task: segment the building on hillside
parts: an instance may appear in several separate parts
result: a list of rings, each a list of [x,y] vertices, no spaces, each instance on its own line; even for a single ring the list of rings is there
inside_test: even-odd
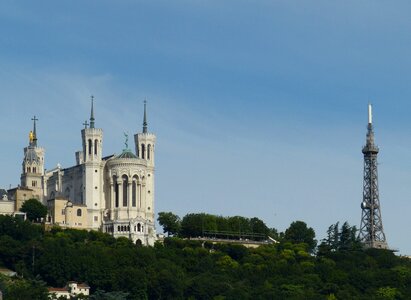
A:
[[[8,199],[7,196],[3,196],[0,200],[0,215],[12,215],[15,211],[15,202]]]
[[[73,203],[67,199],[59,196],[52,199],[47,200],[47,206],[51,223],[62,227],[66,227],[83,229],[87,229],[88,219],[87,206],[83,204]]]
[[[58,164],[56,168],[49,170],[45,170],[45,148],[39,147],[36,124],[37,118],[33,118],[33,129],[29,134],[29,144],[24,149],[20,187],[9,190],[10,199],[15,202],[15,211],[19,209],[24,201],[31,198],[36,198],[49,208],[50,221],[69,227],[85,228],[91,230],[100,230],[116,237],[128,237],[136,243],[146,245],[153,245],[156,237],[155,228],[154,209],[155,148],[156,136],[148,131],[146,103],[144,103],[143,131],[134,135],[134,151],[128,147],[128,136],[126,135],[125,147],[119,155],[103,156],[103,129],[96,127],[96,121],[94,115],[94,99],[92,96],[90,122],[86,121],[81,132],[81,140],[82,150],[75,152],[76,164],[65,169]]]
[[[68,282],[66,286],[62,288],[58,288],[50,287],[48,288],[49,294],[49,299],[61,299],[69,299],[76,298],[81,295],[85,296],[89,296],[90,294],[90,288],[87,284],[83,283],[79,283],[72,281]]]
[[[19,186],[20,187],[13,188],[8,190],[8,199],[14,203],[14,210],[18,212],[21,208],[23,203],[27,200],[34,198],[39,199],[38,195],[35,194],[33,190],[27,187]]]
[[[17,216],[23,219],[26,219],[26,214],[16,209],[16,203],[20,203],[18,201],[14,201],[11,197],[10,199],[8,195],[3,189],[3,191],[5,192],[1,193],[0,202],[0,215],[10,215]],[[11,196],[15,195],[17,192],[15,193],[11,193]]]

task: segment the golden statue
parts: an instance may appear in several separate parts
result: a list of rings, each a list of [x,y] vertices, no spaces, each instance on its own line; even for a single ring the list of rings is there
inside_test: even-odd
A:
[[[29,139],[30,143],[32,143],[34,139],[34,135],[32,131],[30,131],[29,135]]]

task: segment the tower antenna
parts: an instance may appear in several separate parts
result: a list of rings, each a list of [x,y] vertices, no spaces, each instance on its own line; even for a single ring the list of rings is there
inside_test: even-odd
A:
[[[388,249],[382,221],[379,198],[378,179],[378,168],[377,157],[379,149],[374,142],[374,133],[372,123],[372,105],[368,103],[368,121],[366,143],[362,150],[364,157],[364,168],[363,191],[363,200],[361,204],[362,214],[359,235],[360,240],[365,248],[379,248]]]

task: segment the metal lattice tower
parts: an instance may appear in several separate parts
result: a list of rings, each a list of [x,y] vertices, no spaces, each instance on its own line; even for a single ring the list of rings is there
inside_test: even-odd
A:
[[[361,241],[366,248],[382,248],[387,249],[388,247],[383,227],[380,207],[378,183],[378,175],[377,156],[379,149],[374,142],[374,135],[372,123],[372,107],[369,103],[368,110],[368,123],[366,140],[366,144],[361,151],[364,155],[364,171],[363,194],[363,200],[361,204],[362,211],[361,224],[359,233],[359,237]]]

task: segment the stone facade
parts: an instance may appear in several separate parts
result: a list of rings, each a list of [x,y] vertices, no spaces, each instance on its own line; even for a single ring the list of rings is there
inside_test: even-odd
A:
[[[122,236],[130,238],[134,242],[145,245],[153,245],[156,237],[154,219],[154,197],[155,147],[156,139],[155,135],[147,131],[146,106],[144,104],[144,113],[143,132],[134,135],[135,154],[128,148],[127,139],[125,148],[120,155],[112,155],[103,157],[103,129],[95,127],[94,110],[92,101],[90,124],[85,123],[85,128],[81,130],[82,150],[75,152],[76,165],[64,169],[58,164],[56,168],[46,171],[44,167],[45,157],[45,150],[37,145],[36,117],[33,118],[34,122],[33,130],[29,136],[29,144],[24,150],[24,155],[21,179],[21,188],[16,188],[15,197],[15,210],[19,209],[23,201],[34,197],[49,207],[49,218],[53,223],[69,227],[85,228],[91,230],[100,230],[116,237]],[[30,197],[26,192],[26,198],[22,200],[19,189],[30,190]]]

